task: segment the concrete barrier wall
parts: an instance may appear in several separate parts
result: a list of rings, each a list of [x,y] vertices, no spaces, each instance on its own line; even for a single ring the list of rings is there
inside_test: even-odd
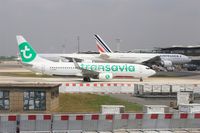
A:
[[[19,126],[20,132],[28,132],[32,131],[47,132],[51,132],[52,128],[51,129],[52,119],[51,120],[52,115],[50,114],[23,114],[19,115]]]
[[[52,132],[56,133],[76,131],[86,131],[84,132],[97,131],[99,132],[104,131],[108,131],[112,132],[112,131],[121,129],[130,130],[181,130],[200,129],[200,113],[192,114],[183,113],[169,114],[142,114],[129,113],[125,114],[69,114],[28,114],[14,115],[10,114],[6,115],[0,115],[0,132],[4,133],[8,132],[11,133],[17,132],[17,128],[18,126],[21,133],[30,132],[43,132],[48,133]]]
[[[178,92],[181,91],[192,91],[197,94],[200,94],[200,85],[198,84],[163,84],[139,83],[135,84],[131,83],[75,83],[69,82],[71,83],[63,83],[61,87],[60,85],[59,91],[62,93],[84,93],[103,94],[128,94],[147,95],[160,95],[158,94],[165,95],[174,95]]]
[[[13,133],[17,131],[17,115],[15,114],[6,114],[4,115],[0,115],[0,133]]]
[[[114,114],[108,114],[104,115],[100,114],[74,115],[55,115],[53,120],[52,129],[55,133],[63,129],[63,131],[73,130],[90,131],[111,131],[120,129],[133,130],[166,130],[187,129],[200,129],[200,113],[198,114],[192,114],[179,113],[175,114]]]
[[[133,94],[134,92],[134,85],[129,83],[66,83],[61,85],[59,91],[62,93],[85,93],[102,94],[121,94],[119,93],[128,94]]]

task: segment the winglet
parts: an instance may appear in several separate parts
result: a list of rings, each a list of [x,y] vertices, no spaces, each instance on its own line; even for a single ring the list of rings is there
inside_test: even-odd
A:
[[[99,35],[95,34],[94,35],[96,42],[97,47],[100,53],[114,53],[112,51],[107,45],[100,37]]]

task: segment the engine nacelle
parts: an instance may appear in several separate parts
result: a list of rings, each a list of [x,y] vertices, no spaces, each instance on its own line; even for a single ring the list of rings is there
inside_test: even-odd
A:
[[[172,66],[172,62],[171,61],[163,60],[162,59],[161,64],[165,67],[171,67]]]
[[[113,74],[111,73],[100,73],[98,77],[100,79],[105,80],[109,80],[113,78]]]

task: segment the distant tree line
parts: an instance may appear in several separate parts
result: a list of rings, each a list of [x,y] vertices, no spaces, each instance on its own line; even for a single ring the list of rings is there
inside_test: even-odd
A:
[[[0,61],[12,61],[17,59],[17,57],[15,56],[0,56]]]

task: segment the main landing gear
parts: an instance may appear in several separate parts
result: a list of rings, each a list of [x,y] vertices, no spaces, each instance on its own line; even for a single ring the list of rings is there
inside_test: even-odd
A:
[[[140,82],[143,82],[143,78],[140,78]]]
[[[86,82],[90,82],[91,81],[90,77],[83,77],[83,81]]]

